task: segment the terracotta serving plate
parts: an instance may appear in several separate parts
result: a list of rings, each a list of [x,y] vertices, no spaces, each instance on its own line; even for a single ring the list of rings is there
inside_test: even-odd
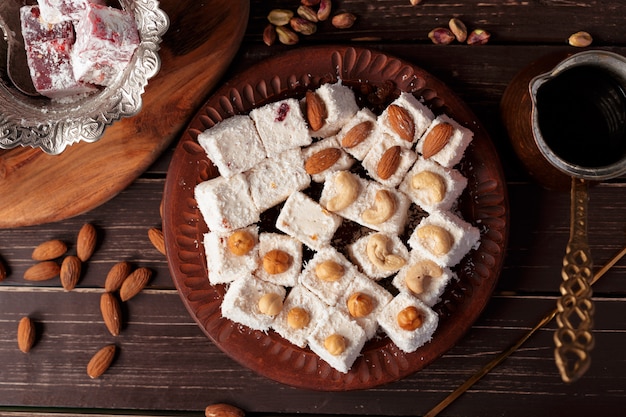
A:
[[[325,46],[298,49],[262,62],[231,79],[216,92],[194,118],[178,144],[169,170],[165,188],[163,222],[169,264],[174,282],[189,312],[209,338],[224,352],[243,365],[271,379],[293,386],[310,389],[332,391],[368,388],[400,379],[423,368],[448,350],[465,334],[487,303],[501,270],[508,233],[508,202],[503,174],[497,154],[487,133],[468,107],[440,81],[414,65],[376,51],[358,48]],[[444,112],[475,132],[475,136],[460,169],[469,179],[468,187],[461,199],[460,206],[463,217],[481,229],[481,246],[467,256],[457,269],[459,280],[451,284],[435,309],[440,317],[440,324],[431,342],[411,354],[403,353],[385,336],[370,340],[348,373],[344,374],[335,370],[309,350],[296,347],[272,331],[266,334],[232,322],[221,317],[220,307],[225,291],[224,285],[213,286],[208,283],[206,261],[202,244],[203,236],[208,230],[194,200],[193,191],[197,183],[220,175],[196,140],[198,134],[224,118],[249,112],[253,108],[284,97],[303,97],[305,90],[339,79],[354,88],[361,100],[372,91],[384,91],[390,84],[395,86],[394,95],[405,90],[421,97],[436,114]]]

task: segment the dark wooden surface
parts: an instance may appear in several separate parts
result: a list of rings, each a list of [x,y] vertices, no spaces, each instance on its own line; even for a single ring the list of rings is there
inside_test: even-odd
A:
[[[201,416],[206,405],[223,402],[238,406],[251,415],[423,415],[555,307],[563,251],[569,235],[569,192],[546,191],[530,180],[514,154],[500,116],[500,101],[508,83],[525,66],[546,54],[578,51],[565,44],[570,33],[587,29],[596,38],[593,46],[626,55],[625,1],[485,1],[449,2],[426,0],[414,7],[406,0],[340,2],[334,7],[355,13],[359,18],[352,30],[336,31],[326,22],[315,34],[297,44],[352,43],[377,49],[410,61],[443,80],[468,103],[489,131],[504,165],[511,207],[510,237],[505,264],[496,291],[481,317],[459,344],[422,371],[400,381],[365,391],[329,393],[300,390],[267,380],[238,365],[212,345],[188,315],[172,283],[165,258],[152,247],[147,237],[148,228],[160,226],[159,206],[172,149],[164,153],[138,180],[102,206],[73,218],[50,224],[0,230],[0,256],[9,269],[9,277],[0,284],[0,416],[81,415]],[[626,261],[621,261],[594,287],[596,344],[589,371],[578,383],[563,384],[553,362],[553,322],[441,413],[447,416],[552,416],[621,415],[626,401]],[[63,239],[74,253],[76,233],[84,222],[92,222],[99,231],[99,244],[76,289],[66,293],[57,280],[35,283],[24,281],[23,272],[35,262],[29,259],[34,246],[47,239]],[[618,178],[591,188],[589,238],[596,265],[601,266],[626,244],[626,178]],[[124,326],[119,337],[110,336],[99,313],[99,298],[107,271],[120,260],[151,268],[155,273],[146,290],[123,305]],[[260,40],[268,11],[275,7],[296,9],[298,2],[251,1],[250,20],[244,42],[225,78],[239,70],[290,47],[266,47]],[[470,28],[479,26],[492,32],[491,42],[483,46],[451,45],[434,47],[427,38],[428,30],[446,23],[451,16],[460,16]],[[94,351],[108,343],[117,343],[120,352],[113,365],[102,378],[91,380],[84,369]],[[17,321],[26,314],[35,320],[39,336],[30,354],[21,353],[16,346]]]

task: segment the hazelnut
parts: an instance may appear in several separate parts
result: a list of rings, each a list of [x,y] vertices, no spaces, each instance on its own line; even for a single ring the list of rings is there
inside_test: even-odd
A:
[[[424,320],[423,313],[419,309],[414,306],[409,306],[399,312],[397,316],[397,322],[400,328],[404,330],[410,331],[414,331],[422,326]]]
[[[363,293],[357,292],[352,294],[347,301],[347,307],[351,316],[357,318],[361,318],[366,316],[371,313],[374,308],[374,302],[370,296]]]
[[[255,239],[252,234],[245,230],[238,230],[229,236],[227,242],[227,246],[231,253],[237,256],[242,256],[246,254],[254,247],[255,243]]]
[[[328,282],[334,282],[340,279],[344,275],[345,271],[344,267],[340,264],[331,260],[327,260],[322,262],[315,267],[315,273],[318,278],[323,281]]]
[[[448,230],[440,226],[430,224],[420,227],[417,231],[417,235],[422,245],[435,256],[441,256],[447,254],[452,248],[454,244],[454,238]]]
[[[275,316],[281,312],[283,304],[282,298],[279,294],[273,293],[266,293],[259,299],[258,306],[260,312],[266,315],[271,316]]]
[[[268,274],[273,275],[283,273],[288,270],[291,265],[292,261],[291,256],[287,253],[283,251],[278,249],[274,249],[266,253],[263,259],[263,268]]]
[[[288,324],[291,328],[296,330],[301,329],[305,327],[309,324],[310,320],[310,316],[308,312],[304,308],[298,307],[294,307],[288,312],[287,319]]]
[[[335,333],[327,337],[324,341],[324,346],[329,353],[334,356],[338,356],[344,352],[346,348],[346,341],[344,337],[340,335]]]

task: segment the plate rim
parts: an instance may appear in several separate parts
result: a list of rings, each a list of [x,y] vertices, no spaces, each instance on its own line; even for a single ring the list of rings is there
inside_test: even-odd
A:
[[[163,225],[168,263],[172,278],[185,307],[201,329],[217,347],[241,365],[273,380],[299,388],[327,391],[341,391],[370,388],[401,379],[426,367],[457,343],[481,314],[491,296],[501,272],[508,238],[509,220],[509,207],[504,175],[497,152],[489,136],[469,107],[436,78],[419,67],[389,54],[361,47],[329,45],[298,48],[264,60],[235,75],[214,92],[196,114],[185,130],[176,148],[168,171],[164,190]],[[314,82],[315,77],[334,76],[346,81],[354,79],[345,76],[363,73],[365,64],[390,69],[404,80],[410,72],[424,81],[421,85],[418,80],[414,91],[440,104],[441,110],[461,122],[471,123],[477,143],[495,158],[489,161],[493,176],[478,184],[482,189],[477,191],[487,210],[481,214],[481,223],[493,221],[485,235],[481,231],[481,248],[473,253],[471,260],[475,268],[480,267],[481,279],[471,276],[470,296],[479,297],[480,305],[473,304],[469,310],[466,302],[460,305],[462,311],[469,314],[461,323],[450,323],[449,319],[437,329],[438,349],[429,349],[433,342],[408,355],[389,342],[371,341],[348,373],[343,374],[331,368],[322,359],[312,360],[310,351],[292,345],[272,331],[265,333],[251,330],[216,315],[224,290],[224,286],[211,286],[205,276],[205,282],[180,270],[184,262],[204,260],[203,250],[195,254],[182,250],[180,237],[173,232],[178,210],[171,209],[179,190],[184,189],[193,196],[193,186],[181,183],[179,174],[186,168],[179,163],[186,153],[199,153],[204,152],[191,135],[192,130],[197,134],[210,117],[221,117],[213,113],[220,105],[227,116],[242,110],[246,97],[254,101],[255,94],[264,89],[275,100],[284,92],[281,87],[297,89],[301,80]],[[313,55],[316,70],[300,71],[300,78],[296,77],[291,66],[276,64],[286,61],[310,60]],[[231,346],[234,340],[254,340],[261,349],[252,356],[244,348]],[[292,365],[293,369],[276,369],[270,359],[278,357]],[[214,175],[217,171],[204,154],[206,175]],[[198,212],[199,219],[186,218],[187,223],[206,227]],[[197,264],[186,264],[184,270],[199,273]],[[202,319],[198,317],[198,308],[213,309],[207,318],[205,309]],[[309,370],[307,375],[289,373],[295,370]],[[396,363],[390,364],[389,357],[399,358]],[[437,101],[442,93],[445,99],[442,103]],[[197,248],[201,247],[201,241],[196,241]],[[276,343],[277,338],[285,343]],[[322,63],[322,56],[328,60]],[[454,294],[461,297],[468,294]]]

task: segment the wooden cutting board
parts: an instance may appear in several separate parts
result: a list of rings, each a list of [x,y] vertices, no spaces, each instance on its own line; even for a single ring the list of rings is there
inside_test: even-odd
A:
[[[250,5],[248,0],[213,0],[207,3],[194,0],[161,0],[160,5],[170,18],[170,27],[164,37],[160,52],[162,63],[160,73],[150,81],[143,96],[143,108],[138,115],[117,122],[107,128],[104,136],[95,143],[79,143],[67,148],[60,156],[48,155],[37,149],[21,148],[0,151],[0,228],[9,228],[46,223],[65,219],[88,211],[109,200],[125,188],[144,172],[180,133],[220,79],[239,48],[247,25]]]

